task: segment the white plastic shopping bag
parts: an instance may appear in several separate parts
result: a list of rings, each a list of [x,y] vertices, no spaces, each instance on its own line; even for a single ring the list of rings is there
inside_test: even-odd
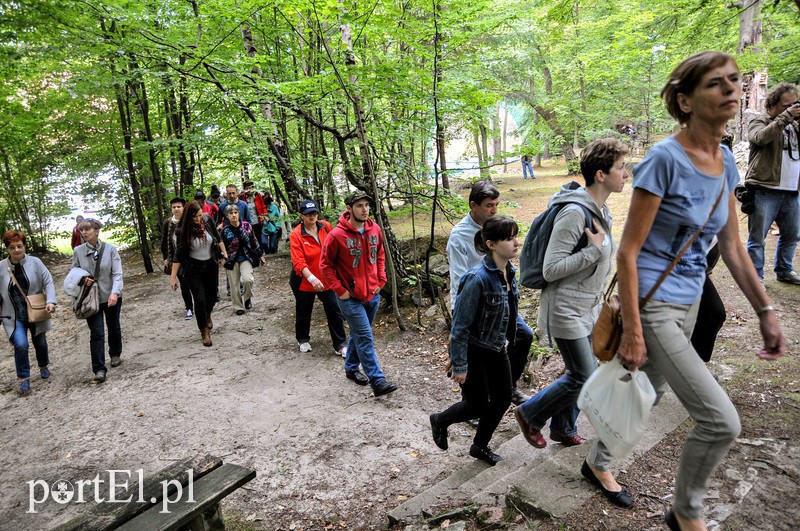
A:
[[[626,456],[633,448],[643,433],[656,397],[656,392],[646,375],[638,370],[630,371],[623,367],[616,356],[612,360],[596,369],[584,384],[578,399],[578,407],[586,414],[600,439],[614,457],[620,458]]]

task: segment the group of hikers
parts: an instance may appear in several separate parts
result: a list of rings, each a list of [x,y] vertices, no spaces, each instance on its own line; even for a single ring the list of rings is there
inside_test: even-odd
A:
[[[772,361],[785,353],[785,341],[763,283],[763,244],[772,221],[778,221],[780,233],[775,269],[778,281],[800,284],[791,264],[800,230],[798,194],[797,120],[800,115],[796,86],[781,84],[767,96],[767,118],[750,126],[751,152],[746,183],[761,214],[751,222],[747,250],[739,239],[735,189],[741,180],[730,148],[720,145],[727,124],[738,112],[741,93],[740,71],[732,55],[704,51],[685,60],[673,71],[661,94],[670,115],[681,125],[680,131],[653,146],[633,171],[631,203],[618,248],[612,234],[612,217],[606,199],[622,191],[629,178],[626,146],[612,137],[590,142],[580,154],[580,169],[585,184],[569,183],[553,196],[547,208],[555,212],[548,243],[540,264],[544,282],[538,309],[537,328],[554,341],[567,369],[564,375],[529,398],[516,385],[528,362],[533,333],[520,314],[517,270],[511,263],[520,256],[519,226],[513,219],[497,214],[500,191],[489,181],[477,181],[469,191],[469,213],[452,229],[447,246],[453,316],[449,347],[452,379],[461,386],[461,401],[429,417],[433,442],[447,451],[449,425],[478,419],[469,455],[493,466],[503,459],[488,444],[512,402],[518,406],[513,414],[526,441],[538,449],[549,444],[541,432],[549,422],[549,440],[569,447],[585,443],[577,428],[579,391],[598,365],[592,349],[592,333],[606,286],[616,266],[623,330],[617,357],[629,370],[643,370],[657,392],[657,400],[669,386],[695,421],[680,456],[673,508],[665,516],[670,529],[704,529],[702,503],[709,479],[741,429],[733,403],[705,365],[724,317],[724,308],[706,272],[717,252],[756,313],[764,344],[757,357]],[[383,234],[368,213],[376,198],[357,190],[345,199],[346,208],[335,227],[320,218],[317,203],[309,198],[298,205],[301,221],[289,234],[292,267],[288,280],[295,299],[295,335],[300,352],[311,352],[310,322],[315,299],[322,301],[334,354],[344,357],[344,377],[380,396],[398,390],[382,373],[371,330],[386,279]],[[274,248],[270,223],[279,225],[270,196],[254,193],[252,183],[245,182],[243,195],[231,184],[221,205],[206,202],[201,191],[188,203],[180,197],[171,200],[172,217],[164,222],[162,253],[172,289],[182,293],[188,319],[195,318],[203,345],[211,347],[212,313],[219,296],[218,267],[225,268],[234,311],[239,316],[252,308],[253,271]],[[32,338],[42,379],[50,377],[46,335],[51,321],[28,319],[32,296],[42,293],[46,312],[55,312],[56,298],[52,277],[40,260],[25,253],[25,234],[11,230],[2,237],[10,256],[0,270],[0,301],[4,327],[14,347],[21,394],[30,392],[28,331]],[[105,381],[105,329],[112,368],[121,364],[122,342],[119,320],[122,297],[122,262],[114,246],[99,239],[102,222],[89,218],[78,223],[81,241],[74,249],[73,264],[63,287],[75,299],[94,283],[98,286],[99,310],[87,319],[94,380]],[[629,508],[635,500],[610,472],[612,457],[602,441],[594,441],[580,471],[613,504]],[[698,318],[704,320],[702,334],[693,333]],[[698,317],[699,306],[714,309]]]

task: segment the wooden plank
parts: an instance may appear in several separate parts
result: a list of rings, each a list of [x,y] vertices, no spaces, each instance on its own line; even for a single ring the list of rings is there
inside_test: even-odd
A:
[[[169,513],[160,513],[163,509],[161,504],[152,507],[134,519],[129,521],[118,528],[119,531],[171,531],[187,524],[217,503],[223,498],[246,483],[256,477],[256,472],[251,469],[231,464],[225,464],[192,483],[194,502],[187,502],[188,491],[184,490],[181,500],[168,506]]]
[[[222,459],[206,454],[199,454],[193,457],[184,458],[175,462],[151,476],[145,476],[144,484],[142,488],[142,497],[146,502],[140,503],[133,501],[129,503],[101,503],[96,505],[82,514],[57,527],[52,531],[96,531],[114,528],[142,513],[154,505],[151,501],[154,497],[159,503],[163,495],[162,481],[177,480],[185,487],[188,483],[188,469],[193,470],[194,481],[222,465]],[[139,487],[138,482],[132,484],[128,489],[115,495],[115,499],[125,499],[132,495],[134,500],[139,499]],[[168,496],[173,496],[178,487],[170,485]]]

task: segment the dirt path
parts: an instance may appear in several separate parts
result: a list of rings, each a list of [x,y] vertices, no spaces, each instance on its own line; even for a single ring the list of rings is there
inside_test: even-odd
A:
[[[294,340],[293,299],[287,285],[288,257],[273,259],[258,272],[254,311],[243,317],[235,316],[225,296],[214,312],[213,348],[203,348],[194,321],[184,321],[180,296],[168,291],[166,276],[139,274],[143,269],[132,255],[125,256],[126,277],[122,313],[124,348],[122,367],[110,370],[108,380],[99,386],[91,382],[87,327],[65,311],[67,301],[60,287],[69,265],[64,259],[52,266],[62,308],[48,338],[54,376],[48,381],[33,377],[31,397],[17,398],[12,348],[4,346],[0,393],[0,524],[1,529],[43,529],[72,515],[80,506],[47,502],[37,507],[38,514],[28,514],[28,481],[41,478],[47,481],[89,479],[109,469],[156,471],[179,458],[203,451],[258,470],[258,478],[227,499],[226,517],[269,529],[292,526],[318,529],[328,523],[351,528],[386,527],[386,511],[464,460],[468,438],[449,453],[434,452],[426,414],[455,396],[441,374],[444,332],[398,334],[390,317],[380,313],[376,327],[377,347],[385,374],[402,387],[395,394],[375,400],[370,391],[343,378],[342,359],[333,355],[321,307],[315,308],[311,354],[300,354]]]

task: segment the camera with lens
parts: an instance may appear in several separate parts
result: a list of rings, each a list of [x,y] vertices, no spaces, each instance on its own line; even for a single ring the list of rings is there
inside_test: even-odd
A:
[[[750,215],[755,211],[755,192],[751,186],[739,184],[734,189],[734,194],[737,200],[741,203],[740,208],[743,214]]]

